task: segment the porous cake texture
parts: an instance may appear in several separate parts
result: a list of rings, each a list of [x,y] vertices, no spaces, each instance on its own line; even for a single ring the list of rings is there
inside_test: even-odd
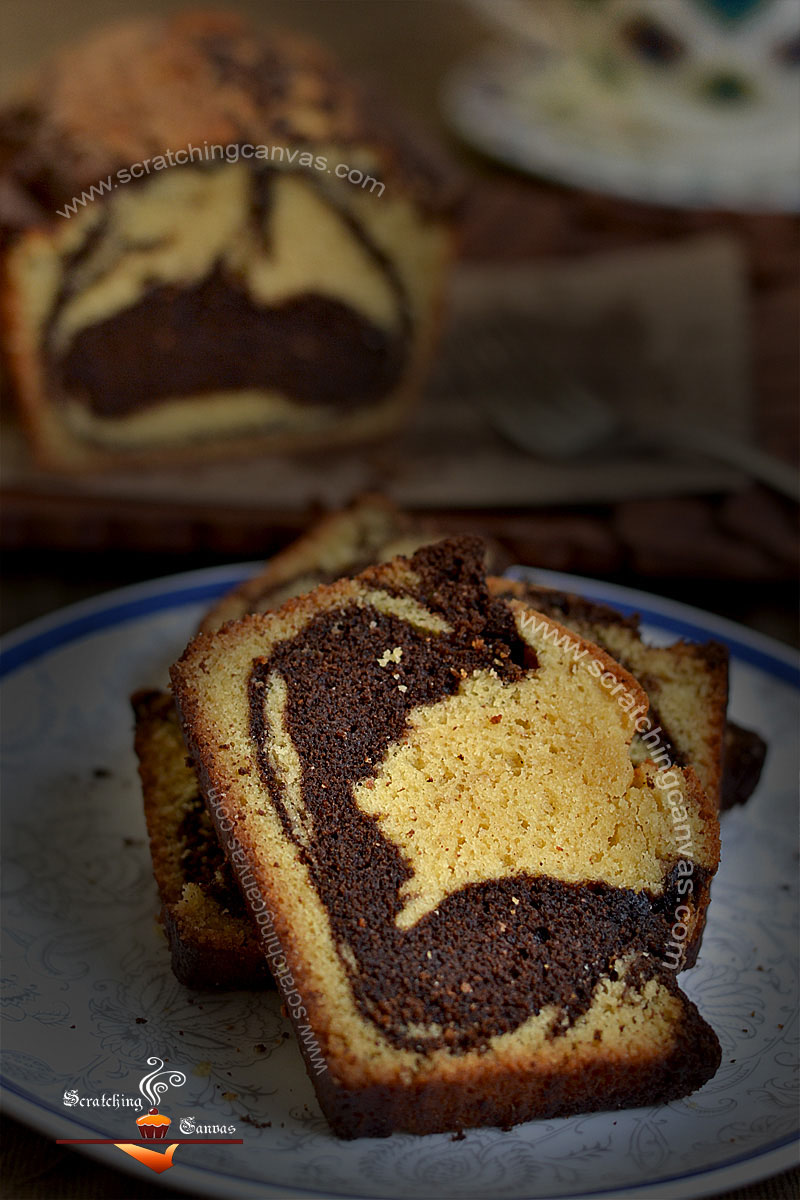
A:
[[[491,582],[492,594],[513,596],[604,649],[639,681],[648,694],[647,720],[635,734],[631,747],[635,762],[648,759],[692,766],[709,798],[720,808],[726,739],[726,716],[728,697],[728,649],[719,642],[691,643],[681,640],[665,647],[649,645],[640,636],[640,620],[637,615],[623,616],[614,609],[570,593],[517,581],[495,578]]]
[[[375,98],[362,93],[320,47],[285,32],[258,34],[234,13],[187,12],[112,25],[57,53],[0,112],[0,183],[15,212],[14,228],[6,228],[2,283],[5,347],[16,395],[41,463],[64,470],[304,447],[375,436],[394,427],[418,393],[436,331],[445,270],[451,256],[457,186],[449,169],[405,132]]]
[[[208,807],[252,911],[269,913],[327,1071],[310,1073],[333,1130],[346,1138],[404,1130],[421,1133],[670,1100],[700,1087],[719,1065],[719,1043],[663,962],[670,931],[679,919],[689,945],[698,938],[719,848],[716,816],[690,767],[659,774],[652,763],[631,763],[632,717],[607,688],[529,621],[530,610],[517,599],[490,598],[476,539],[447,540],[290,601],[276,612],[253,615],[196,638],[172,671],[174,693]],[[640,685],[599,648],[587,644],[589,653],[629,694],[632,707],[647,702]],[[679,847],[674,826],[677,815],[686,830]]]

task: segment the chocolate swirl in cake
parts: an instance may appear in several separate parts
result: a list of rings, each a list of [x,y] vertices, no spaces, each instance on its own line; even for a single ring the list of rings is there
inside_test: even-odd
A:
[[[250,726],[262,779],[287,834],[298,847],[323,904],[358,1007],[395,1046],[424,1052],[444,1046],[455,1053],[486,1046],[492,1037],[515,1030],[531,1016],[554,1004],[563,1017],[550,1034],[556,1037],[590,1008],[599,980],[615,976],[613,965],[623,957],[633,962],[625,981],[635,986],[643,971],[674,988],[674,979],[657,965],[678,898],[676,877],[667,880],[659,895],[598,881],[577,883],[524,871],[459,887],[410,925],[403,923],[403,892],[414,874],[408,857],[354,798],[358,787],[372,788],[388,749],[402,743],[414,714],[456,694],[475,672],[493,672],[502,690],[538,672],[536,656],[519,638],[510,609],[501,601],[489,602],[482,584],[475,578],[469,604],[464,605],[464,573],[451,593],[436,575],[435,548],[414,556],[430,622],[417,624],[367,604],[322,612],[292,639],[279,643],[265,660],[255,663],[249,680]],[[288,735],[295,750],[300,797],[289,795],[285,769],[279,781],[273,742]],[[408,838],[415,833],[410,816]]]
[[[218,269],[199,286],[183,288],[168,286],[153,289],[137,304],[78,333],[62,361],[52,362],[52,374],[69,394],[82,395],[92,412],[105,417],[138,411],[162,399],[205,392],[247,389],[276,389],[300,403],[355,407],[383,395],[400,380],[403,365],[402,338],[393,338],[351,308],[331,298],[310,294],[298,296],[275,308],[258,307],[236,281],[226,281]],[[172,330],[181,340],[182,354],[175,355],[175,342],[152,340],[153,327]],[[143,340],[150,339],[148,355],[141,356]]]
[[[240,201],[253,252],[250,261],[234,264],[217,259],[204,277],[194,282],[173,278],[169,250],[178,240],[164,233],[150,245],[126,244],[110,217],[109,207],[64,261],[62,283],[46,325],[45,341],[53,395],[79,396],[94,415],[110,418],[140,411],[166,398],[249,389],[275,391],[298,403],[350,410],[371,403],[396,387],[406,368],[412,329],[411,304],[395,265],[370,236],[362,222],[329,195],[312,172],[287,171],[262,166],[250,173]],[[385,292],[393,297],[392,321],[379,324],[354,301],[312,291],[287,292],[277,303],[260,302],[250,283],[254,265],[270,262],[276,250],[270,224],[275,188],[290,175],[336,213],[343,237],[351,239],[383,278]],[[64,317],[93,290],[96,294],[122,276],[126,254],[133,263],[144,250],[164,254],[153,261],[152,276],[144,287],[130,286],[138,297],[101,320],[85,322],[61,332]],[[195,171],[199,179],[226,168],[218,166]],[[147,185],[140,180],[129,185],[133,190]]]
[[[199,792],[187,806],[177,829],[176,840],[180,849],[182,867],[189,878],[203,890],[204,894],[214,899],[227,910],[238,916],[244,915],[245,908],[240,892],[236,887],[231,870],[217,839],[213,836],[213,828],[210,817]]]

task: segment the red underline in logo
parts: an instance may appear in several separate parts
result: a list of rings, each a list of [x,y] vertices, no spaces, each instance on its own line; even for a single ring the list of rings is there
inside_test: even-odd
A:
[[[56,1144],[95,1144],[118,1145],[122,1143],[128,1145],[141,1145],[156,1149],[162,1144],[166,1144],[167,1139],[160,1140],[152,1139],[133,1139],[121,1137],[109,1139],[56,1139]],[[170,1138],[168,1143],[175,1144],[243,1144],[243,1139],[212,1139],[192,1138],[184,1139]]]

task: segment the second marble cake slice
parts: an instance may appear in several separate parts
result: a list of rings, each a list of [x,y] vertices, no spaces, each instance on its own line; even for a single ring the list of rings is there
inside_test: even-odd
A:
[[[466,539],[437,544],[289,602],[275,613],[253,615],[195,639],[173,671],[174,694],[210,812],[270,957],[280,955],[277,974],[323,1109],[336,1133],[347,1137],[442,1130],[666,1101],[692,1092],[714,1074],[720,1058],[715,1034],[677,987],[667,948],[677,941],[687,951],[698,937],[718,856],[717,818],[690,768],[659,772],[653,763],[631,764],[632,711],[647,703],[640,685],[597,647],[582,642],[583,660],[546,637],[519,600],[489,599],[478,542]],[[612,694],[602,679],[623,685]]]

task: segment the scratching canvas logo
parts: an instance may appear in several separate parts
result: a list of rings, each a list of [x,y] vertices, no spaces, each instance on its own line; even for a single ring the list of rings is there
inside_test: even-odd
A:
[[[172,1119],[159,1112],[158,1106],[160,1099],[170,1087],[182,1087],[186,1081],[185,1073],[175,1070],[165,1069],[163,1061],[155,1056],[147,1060],[147,1064],[156,1068],[142,1078],[139,1090],[151,1106],[148,1112],[135,1120],[142,1140],[156,1142],[166,1142]],[[144,1165],[159,1173],[171,1167],[174,1154],[180,1142],[172,1142],[161,1152],[155,1149],[132,1143],[115,1143],[118,1149],[135,1158]]]
[[[147,1065],[155,1068],[142,1078],[138,1088],[144,1100],[119,1093],[107,1094],[97,1097],[81,1097],[76,1088],[64,1092],[63,1103],[67,1106],[130,1108],[138,1112],[147,1104],[148,1110],[134,1119],[138,1135],[138,1140],[98,1139],[59,1139],[59,1144],[79,1145],[88,1144],[105,1144],[114,1146],[146,1167],[160,1174],[171,1167],[176,1149],[183,1144],[242,1144],[241,1138],[200,1138],[196,1136],[185,1138],[169,1138],[172,1118],[158,1110],[162,1098],[169,1089],[182,1087],[186,1082],[186,1075],[177,1069],[166,1067],[162,1059],[154,1056],[147,1059]],[[181,1118],[178,1126],[181,1133],[221,1132],[235,1133],[235,1126],[197,1126],[194,1116]]]

